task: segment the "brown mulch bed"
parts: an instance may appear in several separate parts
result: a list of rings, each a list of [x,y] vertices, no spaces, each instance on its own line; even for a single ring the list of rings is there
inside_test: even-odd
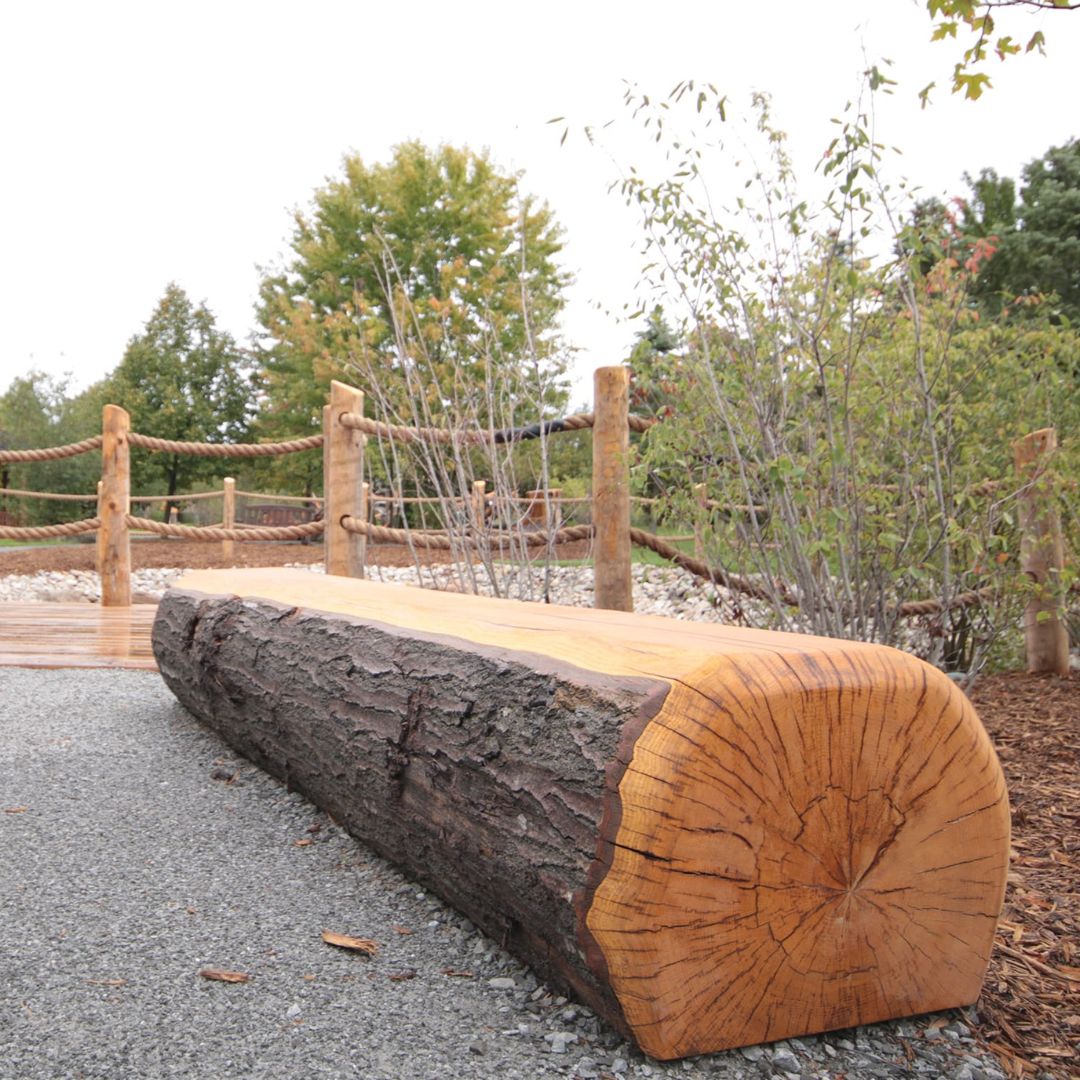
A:
[[[133,540],[131,547],[133,569],[178,567],[197,569],[236,566],[280,566],[288,564],[322,562],[323,544],[311,544],[245,541],[234,543],[234,557],[223,562],[220,544],[167,539]],[[21,549],[0,547],[0,574],[29,574],[42,570],[62,571],[95,569],[95,547],[93,543],[76,543]],[[374,566],[414,566],[413,555],[406,546],[398,545],[368,544],[368,563]],[[587,558],[590,546],[588,541],[558,546],[558,558],[565,560]],[[419,552],[424,565],[449,562],[449,553],[438,551]]]
[[[982,677],[969,694],[997,747],[1007,779],[1012,809],[1013,853],[1005,904],[987,979],[977,1008],[981,1021],[975,1029],[1000,1058],[1009,1076],[1080,1077],[1080,739],[1080,673],[1065,679],[1012,673]],[[74,544],[21,550],[0,549],[0,575],[45,570],[94,569],[94,544]],[[134,542],[132,548],[133,567],[222,567],[220,545],[167,540]],[[269,566],[322,561],[322,544],[260,543],[237,543],[230,565]],[[384,566],[412,565],[412,553],[397,545],[368,545],[369,563]],[[560,558],[587,558],[589,545],[582,543],[559,549]],[[426,553],[425,562],[445,562],[446,553]]]
[[[1010,1076],[1049,1074],[1055,1077],[1080,1077],[1080,784],[1080,674],[1066,679],[1014,673],[982,678],[971,691],[971,697],[998,750],[1009,788],[1013,824],[1012,859],[1005,904],[986,983],[977,1007],[982,1019],[978,1032],[998,1054]]]

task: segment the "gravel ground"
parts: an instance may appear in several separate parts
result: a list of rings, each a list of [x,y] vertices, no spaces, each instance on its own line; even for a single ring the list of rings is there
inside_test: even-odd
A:
[[[995,1061],[977,1048],[960,1013],[930,1017],[663,1064],[646,1060],[585,1009],[556,995],[463,919],[347,836],[314,807],[235,755],[180,708],[155,673],[0,669],[0,1079],[98,1077],[330,1077],[401,1078],[684,1077],[688,1078],[947,1077],[963,1080],[1003,1077]],[[323,929],[373,939],[380,946],[372,958],[342,951],[320,941]],[[203,968],[243,972],[250,981],[235,985],[199,977]]]

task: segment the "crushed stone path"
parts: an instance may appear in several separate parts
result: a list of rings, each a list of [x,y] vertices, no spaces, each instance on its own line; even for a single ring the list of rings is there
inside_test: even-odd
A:
[[[154,672],[0,670],[0,1080],[186,1077],[534,1080],[538,1078],[689,1078],[949,1077],[958,1080],[1000,1080],[996,1061],[978,1050],[960,1014],[906,1021],[664,1064],[647,1060],[583,1008],[556,995],[469,923],[337,828],[325,814],[236,755],[183,711]],[[371,957],[324,945],[322,930],[375,940],[379,950]],[[249,981],[229,984],[199,976],[204,968],[243,973]]]

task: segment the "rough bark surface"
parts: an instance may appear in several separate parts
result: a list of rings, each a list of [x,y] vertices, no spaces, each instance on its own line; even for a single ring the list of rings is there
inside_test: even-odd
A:
[[[281,570],[194,573],[161,603],[153,636],[160,672],[181,701],[244,753],[325,808],[352,832],[436,891],[553,982],[571,990],[657,1058],[672,1058],[970,1003],[977,998],[988,961],[1008,867],[1009,817],[1004,781],[990,741],[965,696],[941,673],[894,650],[825,639],[689,624],[622,613],[496,601]]]
[[[593,970],[603,963],[584,936],[578,913],[597,848],[607,772],[621,773],[619,746],[623,726],[637,731],[667,693],[668,685],[646,679],[610,678],[537,657],[509,656],[494,648],[462,648],[462,643],[266,602],[207,597],[171,590],[159,606],[153,644],[161,674],[181,702],[246,756],[329,812],[339,823],[465,913],[491,936],[561,987],[572,990],[625,1032],[626,1026],[610,986]]]

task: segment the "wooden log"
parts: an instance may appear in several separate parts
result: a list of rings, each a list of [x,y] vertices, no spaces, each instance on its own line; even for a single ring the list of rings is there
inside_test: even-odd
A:
[[[1064,567],[1064,549],[1060,516],[1048,476],[1046,471],[1057,449],[1056,429],[1050,428],[1031,433],[1014,444],[1015,467],[1024,486],[1019,495],[1019,521],[1021,532],[1021,570],[1030,577],[1036,589],[1025,607],[1024,622],[1027,667],[1029,672],[1048,673],[1064,676],[1069,675],[1069,644],[1067,628],[1059,615],[1059,593]]]
[[[248,757],[301,791],[361,839],[455,906],[555,985],[573,992],[655,1058],[667,1059],[968,1004],[978,996],[1003,898],[1009,846],[1009,810],[1000,766],[970,703],[947,676],[912,658],[884,647],[611,612],[496,600],[281,570],[192,572],[163,598],[152,637],[161,673],[180,701]]]
[[[98,512],[101,522],[97,547],[98,565],[103,606],[130,606],[132,597],[130,539],[126,516],[130,513],[130,453],[128,435],[130,428],[129,414],[122,407],[106,404],[103,411],[102,473]]]
[[[597,368],[594,374],[593,475],[593,495],[592,512],[595,529],[594,549],[595,607],[613,610],[633,611],[631,568],[629,442],[629,370],[623,365]]]

